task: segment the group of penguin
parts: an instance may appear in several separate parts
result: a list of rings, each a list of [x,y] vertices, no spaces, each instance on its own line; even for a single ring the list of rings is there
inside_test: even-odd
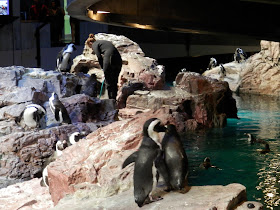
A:
[[[175,125],[171,124],[164,126],[158,118],[151,118],[144,123],[143,128],[143,138],[140,146],[138,150],[127,157],[123,163],[122,168],[125,168],[128,164],[134,163],[134,173],[133,177],[134,189],[134,195],[135,201],[140,208],[145,204],[161,199],[163,198],[153,198],[151,194],[156,187],[160,175],[163,179],[166,185],[167,191],[174,190],[183,190],[186,182],[188,171],[188,159],[177,131]],[[160,133],[165,132],[161,142]]]
[[[56,160],[56,158],[62,155],[64,149],[70,146],[75,144],[80,140],[86,137],[86,132],[74,132],[69,136],[68,140],[58,140],[56,143],[56,149],[52,155],[48,158],[46,160],[43,165],[42,179],[40,184],[44,187],[48,187],[49,186],[48,177],[48,173],[47,168],[50,163]]]
[[[30,104],[25,107],[25,108],[21,113],[15,120],[17,124],[19,124],[23,121],[25,125],[31,128],[41,128],[42,126],[41,120],[43,119],[46,114],[46,109],[42,106],[38,104]],[[49,99],[49,102],[50,108],[55,117],[56,121],[60,123],[62,123],[71,124],[71,120],[67,111],[65,107],[59,99],[58,95],[57,95],[54,91]]]
[[[38,104],[31,104],[26,106],[19,116],[14,121],[24,127],[26,126],[32,128],[38,129],[42,127],[42,123],[41,120],[43,120],[46,114],[46,109],[42,106]],[[44,162],[42,176],[43,176],[41,184],[43,186],[48,186],[48,178],[47,167],[49,163],[54,161],[57,157],[61,155],[63,150],[67,147],[74,144],[86,136],[86,132],[75,132],[70,135],[68,140],[58,140],[56,143],[56,149],[54,153]],[[63,124],[71,124],[71,120],[67,111],[65,107],[59,99],[58,95],[54,91],[49,99],[49,105],[51,110],[55,117],[56,121]]]
[[[236,48],[234,55],[234,61],[240,63],[245,60],[246,60],[247,56],[247,54],[240,48]],[[207,70],[210,70],[218,65],[217,60],[215,58],[211,57],[208,66]],[[223,76],[226,76],[226,70],[222,64],[220,64],[219,67],[220,67],[220,71]]]

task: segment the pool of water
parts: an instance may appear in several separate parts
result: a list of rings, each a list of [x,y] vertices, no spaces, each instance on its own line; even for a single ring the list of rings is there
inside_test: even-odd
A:
[[[246,187],[248,200],[261,202],[266,209],[280,209],[280,143],[278,139],[280,139],[280,100],[272,97],[241,95],[243,96],[234,96],[237,102],[239,120],[237,119],[228,119],[226,128],[217,128],[202,132],[192,132],[182,136],[188,157],[189,163],[189,185],[226,185],[232,183],[241,183]],[[248,141],[248,137],[243,133],[252,133],[258,138],[265,140],[269,143],[271,152],[266,154],[260,154],[259,150],[264,148],[264,144],[257,144],[251,145]],[[201,169],[199,166],[203,161],[205,157],[210,157],[212,164],[220,168],[221,170],[213,168],[206,170]]]

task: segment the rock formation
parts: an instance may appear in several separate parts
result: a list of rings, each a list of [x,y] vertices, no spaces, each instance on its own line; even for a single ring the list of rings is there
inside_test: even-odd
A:
[[[279,89],[280,83],[280,69],[279,65],[280,51],[280,46],[278,42],[266,41],[260,41],[261,51],[248,58],[245,62],[240,63],[234,62],[224,64],[224,68],[226,69],[226,74],[224,77],[221,73],[219,66],[203,73],[203,75],[207,76],[228,82],[231,90],[235,92],[257,94],[276,96],[280,95]]]
[[[98,79],[102,73],[90,48],[86,45],[82,55],[77,56],[72,67],[72,74],[61,74],[56,72],[39,69],[28,69],[21,67],[2,68],[0,69],[7,77],[0,79],[1,94],[0,123],[0,130],[3,135],[0,139],[1,144],[0,149],[1,159],[0,176],[19,179],[28,179],[41,176],[41,172],[44,159],[52,154],[55,142],[59,139],[67,139],[72,132],[79,131],[85,131],[90,134],[76,144],[66,148],[61,156],[48,166],[49,188],[52,200],[56,204],[68,194],[72,194],[88,188],[93,196],[102,198],[115,195],[131,188],[133,167],[121,168],[122,163],[125,158],[137,149],[142,137],[142,127],[145,121],[152,117],[157,117],[165,123],[174,123],[177,127],[179,132],[203,128],[222,127],[226,125],[226,118],[237,118],[237,111],[235,101],[232,97],[228,83],[208,78],[192,72],[179,73],[176,78],[175,87],[169,88],[165,86],[165,71],[163,66],[158,65],[154,59],[146,57],[138,45],[125,37],[121,36],[102,34],[96,34],[97,39],[106,39],[112,41],[121,53],[124,63],[119,79],[119,91],[117,101],[119,110],[115,109],[114,100],[102,100],[79,93],[84,90],[89,77],[83,73],[96,74]],[[47,127],[41,130],[25,130],[14,124],[14,118],[18,116],[25,105],[35,101],[47,109],[46,123]],[[73,123],[69,125],[58,125],[49,109],[48,98],[53,91],[57,92],[61,101],[65,106]],[[118,113],[119,120],[115,121]]]
[[[231,92],[227,83],[204,77],[198,74],[189,72],[179,73],[176,78],[176,83],[175,87],[169,88],[165,87],[164,67],[157,65],[154,59],[144,57],[142,51],[139,46],[127,39],[113,35],[112,36],[100,34],[101,38],[112,41],[118,49],[122,46],[120,50],[123,60],[128,61],[123,66],[122,71],[119,77],[119,89],[118,104],[120,109],[118,114],[120,121],[114,122],[107,126],[101,128],[87,136],[87,138],[69,148],[65,149],[63,155],[50,165],[48,170],[51,196],[55,204],[67,194],[72,194],[79,189],[84,188],[90,188],[93,194],[100,197],[104,197],[113,195],[131,188],[132,167],[122,170],[120,167],[124,159],[132,152],[136,150],[141,140],[142,126],[146,120],[152,117],[156,117],[160,119],[165,123],[174,123],[180,132],[202,128],[222,127],[226,125],[226,118],[237,118],[237,111],[235,101],[232,97]],[[86,60],[88,65],[96,62],[97,60],[92,61],[94,56],[90,53],[91,49],[86,46],[82,55],[76,57],[76,61],[72,68],[74,73],[82,71],[79,67]],[[88,73],[93,73],[95,66],[91,66]],[[128,49],[122,44],[122,40],[126,40],[125,45]],[[130,47],[137,51],[133,52],[129,51]],[[119,44],[116,40],[121,40]]]
[[[159,195],[163,197],[163,199],[159,201],[145,205],[141,209],[145,210],[150,209],[158,209],[162,210],[173,209],[196,210],[217,209],[227,209],[248,210],[247,203],[253,203],[255,207],[254,210],[259,210],[263,209],[263,205],[257,202],[243,202],[247,200],[246,189],[243,185],[234,183],[224,186],[217,185],[213,186],[193,186],[188,188],[188,191],[185,195],[177,192],[171,192],[167,193],[163,191],[157,191],[155,195]],[[75,195],[66,197],[56,206],[51,209],[86,209],[89,207],[92,209],[121,209],[123,210],[138,209],[138,205],[134,202],[133,191],[132,189],[120,194],[109,197],[111,198],[94,197],[89,190],[78,191]]]
[[[4,68],[0,68],[0,73],[5,76],[0,78],[1,95],[0,122],[0,131],[1,135],[0,140],[1,144],[0,149],[1,158],[0,165],[0,176],[15,179],[28,179],[41,176],[43,161],[53,153],[56,141],[60,139],[67,139],[71,133],[81,130],[89,133],[113,121],[117,112],[114,106],[114,101],[109,99],[103,100],[93,98],[83,94],[79,94],[79,87],[83,86],[83,80],[87,77],[82,74],[78,76],[70,74],[62,74],[52,71],[45,71],[42,69],[36,69],[20,67],[8,67]],[[30,103],[37,103],[45,107],[47,111],[46,122],[46,128],[39,130],[35,130],[27,128],[23,128],[15,123],[15,118],[19,116],[22,110]],[[69,114],[73,123],[72,125],[59,125],[54,118],[54,116],[49,108],[48,99],[53,91],[59,95]]]
[[[100,33],[95,35],[96,40],[107,40],[112,42],[119,51],[123,61],[123,66],[119,76],[117,102],[118,108],[124,108],[126,105],[126,100],[128,96],[134,92],[132,91],[145,89],[148,90],[163,89],[165,82],[165,73],[163,65],[158,65],[155,59],[151,58],[145,56],[142,50],[137,43],[132,41],[126,37],[109,34]],[[96,74],[97,78],[100,82],[103,80],[104,75],[99,65],[98,60],[92,49],[85,43],[83,54],[80,55],[73,59],[73,64],[70,72],[77,74],[78,72],[82,72],[92,74]]]

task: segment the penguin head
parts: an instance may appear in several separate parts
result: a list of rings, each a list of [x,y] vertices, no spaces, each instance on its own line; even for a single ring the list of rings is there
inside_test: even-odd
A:
[[[210,158],[208,157],[207,156],[204,160],[204,162],[206,162],[210,163]]]
[[[62,152],[68,145],[66,141],[67,140],[60,141],[62,140],[58,140],[56,144],[56,151],[58,156],[59,156],[63,153]]]
[[[72,51],[76,50],[76,48],[74,44],[72,43],[70,43],[68,47],[72,48]]]
[[[166,132],[169,133],[173,134],[177,133],[177,130],[175,125],[173,124],[168,124],[167,127]]]
[[[160,144],[160,139],[158,134],[161,132],[165,132],[166,131],[166,127],[160,123],[162,122],[157,118],[152,118],[148,120],[144,123],[143,130],[143,136],[145,136],[149,137],[158,144]]]
[[[71,134],[69,138],[69,141],[72,145],[79,141],[81,139],[85,137],[86,136],[86,132],[75,132]]]
[[[209,156],[208,158],[207,156],[204,160],[203,165],[205,169],[207,169],[211,167],[211,164]]]
[[[54,99],[58,99],[58,95],[54,92],[53,92],[51,97]]]

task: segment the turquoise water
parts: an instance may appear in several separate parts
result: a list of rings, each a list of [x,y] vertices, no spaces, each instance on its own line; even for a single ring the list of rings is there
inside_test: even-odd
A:
[[[217,128],[202,132],[195,132],[186,134],[183,138],[189,162],[189,185],[226,185],[232,183],[241,183],[246,187],[248,200],[261,202],[266,209],[280,209],[280,141],[280,102],[277,98],[258,96],[234,96],[237,102],[239,120],[237,119],[228,119],[226,128]],[[258,138],[266,140],[270,146],[271,152],[267,154],[260,154],[258,150],[263,149],[265,145],[259,144],[252,145],[248,143],[248,138],[243,133],[252,133]],[[219,170],[212,168],[205,170],[198,167],[202,163],[205,157],[210,157],[212,163],[223,170]]]

